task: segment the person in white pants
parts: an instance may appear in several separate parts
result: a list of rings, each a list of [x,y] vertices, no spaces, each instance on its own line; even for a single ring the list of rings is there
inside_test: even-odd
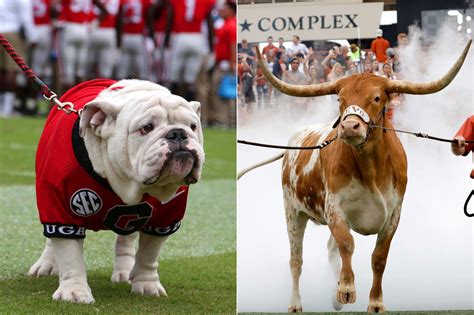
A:
[[[112,78],[113,74],[113,71],[117,61],[117,33],[116,31],[117,17],[120,5],[120,0],[102,0],[107,10],[108,14],[104,20],[96,27],[93,27],[90,38],[87,65],[87,73],[89,79],[100,77],[101,78]],[[95,16],[100,16],[100,10],[96,5],[93,10]]]
[[[33,21],[32,4],[30,0],[17,0],[13,1],[0,1],[0,33],[6,37],[21,56],[25,57],[26,53],[25,43],[20,37],[20,28],[24,28],[27,43],[32,44],[36,43],[37,39]],[[11,58],[3,47],[0,47],[0,116],[5,117],[12,115],[15,101],[16,83],[16,75],[20,69]]]

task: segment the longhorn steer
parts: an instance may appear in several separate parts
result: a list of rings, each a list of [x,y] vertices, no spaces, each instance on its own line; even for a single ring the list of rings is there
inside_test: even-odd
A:
[[[337,135],[339,139],[322,150],[306,151],[288,150],[284,154],[249,168],[245,172],[283,157],[282,180],[287,226],[290,244],[290,266],[292,277],[292,290],[288,312],[302,312],[299,290],[299,280],[302,269],[302,247],[305,228],[308,221],[328,225],[331,235],[327,244],[329,260],[337,281],[336,293],[333,299],[334,309],[340,310],[343,304],[354,303],[356,299],[353,271],[351,265],[354,243],[350,230],[365,235],[378,234],[376,245],[372,255],[373,282],[367,312],[385,312],[382,291],[382,280],[391,241],[399,223],[401,208],[407,182],[407,159],[402,144],[395,133],[382,131],[372,125],[391,127],[390,121],[385,118],[384,112],[391,93],[428,94],[437,92],[445,87],[453,80],[463,63],[470,46],[470,40],[461,56],[449,71],[439,80],[426,83],[419,83],[391,80],[371,74],[357,74],[334,82],[305,86],[292,86],[274,77],[264,64],[258,49],[257,55],[265,77],[276,88],[287,95],[308,97],[338,94],[340,115],[336,124],[306,126],[292,136],[289,142],[289,146],[314,146]]]

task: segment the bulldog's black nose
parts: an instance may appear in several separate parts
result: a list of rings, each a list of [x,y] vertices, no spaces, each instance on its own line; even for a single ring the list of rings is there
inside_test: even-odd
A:
[[[174,129],[172,129],[166,134],[165,138],[169,140],[173,140],[182,141],[187,139],[187,135],[184,129],[178,128]]]

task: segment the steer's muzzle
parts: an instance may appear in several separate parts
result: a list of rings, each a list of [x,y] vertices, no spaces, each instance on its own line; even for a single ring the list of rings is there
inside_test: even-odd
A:
[[[359,145],[365,142],[366,138],[367,129],[362,121],[357,117],[351,116],[341,122],[339,129],[339,136],[346,144],[351,145]]]

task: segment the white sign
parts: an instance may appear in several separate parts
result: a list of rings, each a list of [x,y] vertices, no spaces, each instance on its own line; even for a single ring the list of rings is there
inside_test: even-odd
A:
[[[250,42],[265,42],[268,36],[273,36],[275,41],[282,36],[286,41],[291,40],[293,35],[298,35],[302,41],[311,40],[343,39],[354,38],[376,38],[375,32],[379,28],[384,2],[376,3],[321,5],[313,3],[293,3],[280,4],[265,4],[239,5],[238,20],[239,41],[246,39]]]

